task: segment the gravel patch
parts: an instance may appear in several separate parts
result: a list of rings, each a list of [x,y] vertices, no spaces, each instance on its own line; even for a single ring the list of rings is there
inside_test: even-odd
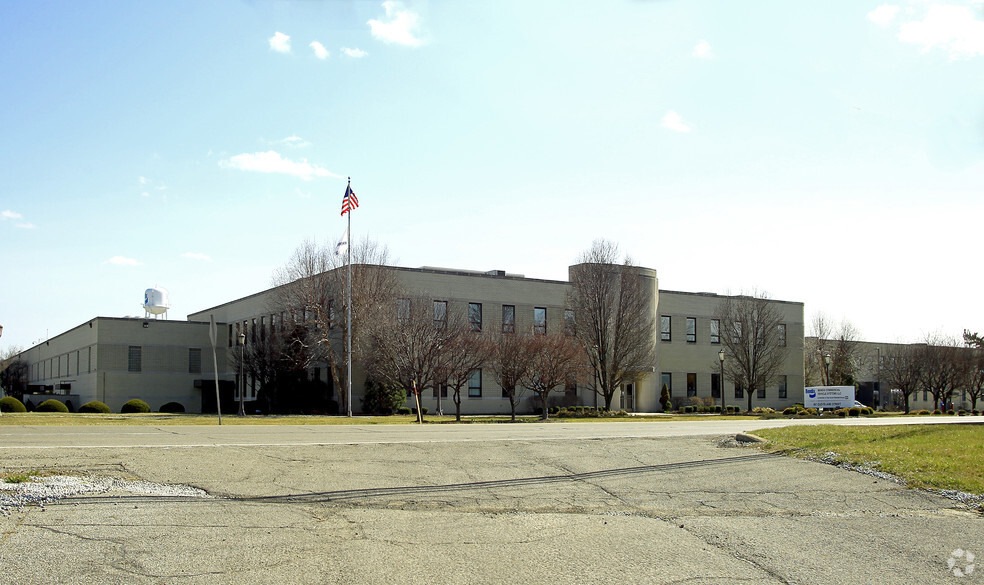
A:
[[[45,505],[53,501],[75,496],[118,492],[148,496],[206,498],[212,497],[204,490],[184,485],[170,485],[141,481],[134,481],[111,477],[88,477],[57,475],[55,476],[31,476],[30,481],[18,483],[0,483],[0,515],[9,516],[12,511],[27,506],[39,506],[43,510]]]
[[[835,452],[828,452],[820,456],[811,456],[807,459],[886,480],[905,486],[907,484],[902,478],[874,469],[880,462],[876,461],[859,464],[853,464],[841,460],[841,455]],[[975,494],[953,490],[927,489],[927,491],[961,503],[970,506],[979,506],[984,505],[984,494]]]

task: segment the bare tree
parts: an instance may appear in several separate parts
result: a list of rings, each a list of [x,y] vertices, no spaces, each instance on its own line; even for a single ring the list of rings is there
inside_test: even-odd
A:
[[[924,371],[923,382],[924,388],[932,394],[934,399],[934,407],[945,411],[954,391],[959,387],[963,374],[957,341],[953,338],[933,334],[926,337],[926,343],[921,349]]]
[[[534,392],[540,400],[542,407],[542,420],[549,420],[548,398],[551,391],[582,378],[587,368],[583,346],[572,337],[565,334],[544,334],[533,336],[529,341],[529,351],[531,359],[530,367],[521,382],[524,387]]]
[[[489,367],[496,381],[509,401],[511,412],[511,419],[514,423],[516,419],[516,408],[522,398],[524,387],[521,382],[528,374],[532,365],[532,355],[530,351],[530,346],[532,342],[532,335],[519,332],[514,333],[502,332],[493,333],[490,341],[491,347],[489,363]]]
[[[852,323],[846,320],[842,321],[838,327],[834,326],[824,313],[818,311],[812,319],[810,337],[804,351],[807,385],[818,383],[824,385],[856,385],[858,375],[868,356],[864,355],[861,350],[860,333]],[[829,368],[825,362],[829,355],[830,362]]]
[[[970,396],[972,404],[972,411],[977,411],[977,402],[981,397],[984,390],[984,339],[975,332],[964,330],[963,336],[965,345],[970,349],[965,354],[968,362],[966,369],[966,384],[967,394]]]
[[[605,240],[596,240],[589,249],[581,254],[570,270],[571,287],[568,301],[576,319],[576,335],[584,347],[593,376],[592,390],[603,397],[606,410],[610,409],[614,396],[625,383],[636,381],[642,371],[651,371],[654,365],[655,323],[654,303],[655,281],[634,266],[628,257],[622,259],[616,244]]]
[[[462,390],[466,388],[474,372],[481,369],[490,361],[492,346],[488,338],[479,332],[472,331],[470,326],[458,328],[453,338],[449,340],[449,348],[439,356],[438,374],[448,388],[455,407],[455,414],[457,422],[461,420],[461,414]]]
[[[381,315],[377,318],[369,336],[370,341],[365,362],[367,375],[377,380],[396,383],[409,390],[416,389],[418,393],[428,389],[440,390],[440,385],[445,381],[447,374],[445,358],[447,352],[454,351],[457,337],[467,327],[460,312],[448,312],[445,303],[439,310],[434,302],[427,297],[401,298],[386,315]]]
[[[780,326],[783,322],[782,315],[774,303],[761,293],[756,294],[725,297],[718,305],[715,315],[720,323],[720,340],[726,355],[725,366],[725,375],[747,393],[747,409],[751,412],[753,394],[775,382],[782,371],[786,355],[784,335]]]
[[[924,367],[923,350],[921,346],[915,345],[899,345],[887,349],[879,366],[880,370],[879,376],[885,386],[895,391],[899,391],[902,395],[905,415],[910,413],[910,398],[921,386],[924,375]]]
[[[366,238],[351,248],[352,323],[347,320],[346,294],[347,270],[344,265],[344,258],[335,255],[333,246],[318,244],[311,240],[305,241],[294,253],[290,260],[274,275],[275,297],[273,304],[282,317],[284,327],[289,330],[301,328],[308,333],[293,337],[294,354],[314,362],[327,364],[339,396],[340,409],[344,412],[349,408],[344,390],[347,384],[346,364],[350,354],[345,341],[351,327],[353,352],[367,342],[363,334],[364,324],[371,323],[380,315],[393,310],[399,288],[395,272],[386,266],[389,262],[388,249]]]

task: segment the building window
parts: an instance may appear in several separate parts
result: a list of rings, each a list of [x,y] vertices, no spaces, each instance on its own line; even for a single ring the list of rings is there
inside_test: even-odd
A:
[[[433,306],[433,319],[435,327],[441,329],[445,328],[447,324],[447,301],[434,301]]]
[[[328,302],[328,326],[329,330],[334,329],[336,322],[336,315],[335,302],[332,298]]]
[[[577,397],[577,385],[575,381],[568,381],[565,385],[565,394],[570,397]]]
[[[779,378],[778,398],[783,399],[787,399],[787,376],[782,374]]]
[[[233,324],[231,323],[229,324],[228,325],[228,347],[232,347],[233,345]]]
[[[742,338],[742,322],[734,322],[732,327],[733,331],[732,330],[733,343],[739,343]]]
[[[482,303],[469,303],[468,308],[468,312],[470,328],[472,332],[482,332]]]
[[[128,346],[128,372],[142,372],[142,346]]]
[[[710,344],[720,344],[720,319],[710,319]]]
[[[672,397],[672,374],[667,372],[661,373],[661,378],[660,393],[665,386],[670,396]]]
[[[711,396],[714,398],[721,398],[721,379],[720,374],[711,374]]]
[[[482,397],[482,381],[481,377],[482,371],[481,369],[476,369],[471,372],[468,382],[468,397]]]
[[[534,307],[534,334],[545,335],[546,333],[547,323],[546,308],[540,307]]]
[[[576,336],[576,330],[575,313],[573,309],[565,309],[564,314],[564,331],[565,335],[570,336]]]
[[[448,386],[445,384],[437,384],[440,388],[441,398],[447,398],[448,394]],[[433,397],[436,398],[438,397],[438,389],[436,386],[433,390]]]
[[[687,397],[693,397],[697,396],[697,373],[687,373]]]
[[[766,389],[764,387],[757,389],[757,398],[761,399],[765,399],[766,397]]]
[[[397,318],[399,322],[404,323],[408,321],[410,317],[410,300],[401,298],[397,300]]]
[[[786,325],[784,324],[778,324],[778,332],[779,342],[780,346],[785,347],[787,346]]]
[[[660,331],[661,341],[667,342],[671,342],[671,317],[664,315],[660,317]]]
[[[201,348],[189,348],[188,363],[188,373],[195,374],[200,374],[202,371],[202,363],[201,356],[202,358]]]
[[[515,333],[515,305],[502,305],[502,333]]]
[[[744,398],[744,392],[741,384],[736,381],[734,385],[734,398],[739,399]]]
[[[687,343],[696,343],[696,330],[697,326],[696,322],[696,318],[692,317],[686,317],[686,339]]]

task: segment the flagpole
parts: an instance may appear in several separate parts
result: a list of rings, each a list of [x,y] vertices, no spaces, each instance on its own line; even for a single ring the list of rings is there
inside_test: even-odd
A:
[[[351,272],[351,221],[352,213],[349,209],[348,216],[348,222],[347,235],[349,240],[346,251],[347,277],[347,342],[347,360],[346,393],[347,416],[352,418],[352,407],[351,403],[352,395],[352,325]],[[347,193],[349,192],[351,184],[351,179],[349,176],[348,181]]]

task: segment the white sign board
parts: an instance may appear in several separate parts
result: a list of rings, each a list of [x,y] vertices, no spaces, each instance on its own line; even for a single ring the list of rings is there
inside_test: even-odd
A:
[[[804,406],[807,408],[822,408],[826,409],[847,408],[854,406],[855,398],[855,386],[818,386],[804,388]]]

